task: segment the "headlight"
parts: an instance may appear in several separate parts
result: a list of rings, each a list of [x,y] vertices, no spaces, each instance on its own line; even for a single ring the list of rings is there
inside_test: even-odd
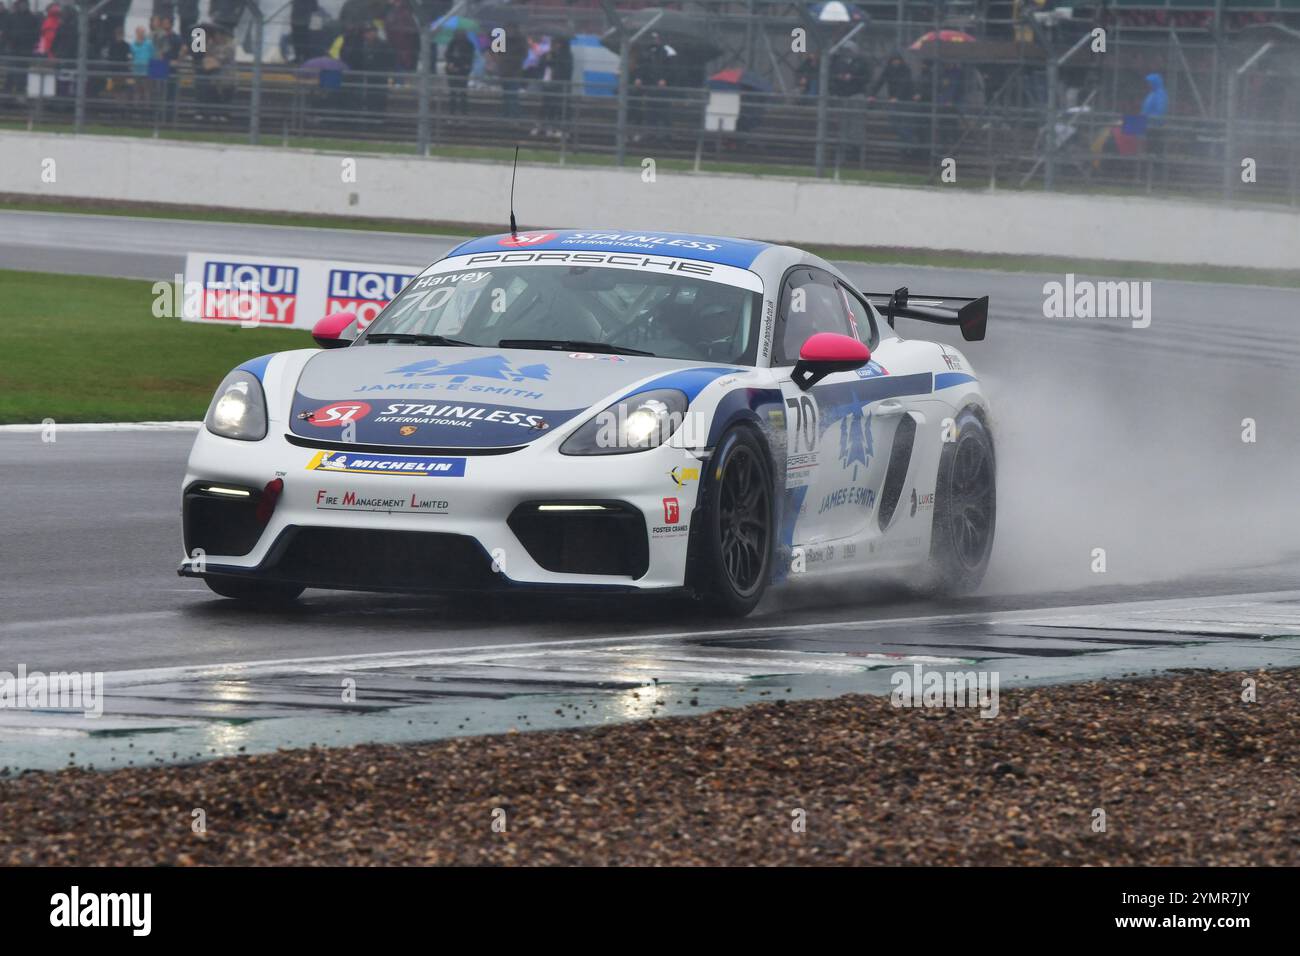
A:
[[[561,445],[560,453],[570,455],[593,455],[620,454],[647,450],[665,443],[683,423],[688,404],[685,394],[673,389],[657,389],[636,394],[613,404],[585,423]]]
[[[205,418],[205,425],[211,433],[224,437],[248,441],[257,441],[266,437],[268,425],[265,399],[261,384],[255,376],[246,371],[236,370],[228,375],[217,391]]]

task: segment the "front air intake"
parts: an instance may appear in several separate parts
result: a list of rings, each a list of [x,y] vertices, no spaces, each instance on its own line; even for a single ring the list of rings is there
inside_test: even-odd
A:
[[[641,512],[625,502],[587,501],[583,502],[526,502],[517,507],[508,520],[508,525],[535,562],[545,570],[561,573],[623,576],[638,579],[648,571],[649,555],[645,522]]]

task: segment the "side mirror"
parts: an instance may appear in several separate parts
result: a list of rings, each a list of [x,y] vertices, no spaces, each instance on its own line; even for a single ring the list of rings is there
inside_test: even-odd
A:
[[[806,340],[800,351],[800,357],[791,375],[792,381],[802,390],[806,391],[827,375],[838,372],[852,371],[861,368],[870,361],[871,353],[867,346],[854,337],[835,333],[824,332],[815,334]]]
[[[337,312],[326,316],[318,321],[314,326],[311,335],[318,345],[325,349],[346,347],[350,345],[357,335],[357,315],[352,312]]]

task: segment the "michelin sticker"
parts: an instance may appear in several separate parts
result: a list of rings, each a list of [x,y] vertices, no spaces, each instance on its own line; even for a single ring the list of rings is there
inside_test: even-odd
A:
[[[447,477],[464,477],[466,468],[465,458],[392,455],[373,455],[345,452],[320,451],[312,458],[306,467],[310,470],[341,473]]]

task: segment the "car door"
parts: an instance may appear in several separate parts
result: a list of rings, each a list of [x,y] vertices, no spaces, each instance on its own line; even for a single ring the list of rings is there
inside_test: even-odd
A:
[[[774,347],[774,365],[783,371],[780,385],[786,406],[787,458],[787,539],[792,546],[803,546],[809,570],[822,561],[842,560],[853,555],[833,543],[864,539],[879,530],[873,520],[884,479],[889,450],[900,417],[907,407],[872,382],[881,372],[874,363],[856,371],[829,375],[805,393],[788,378],[804,340],[820,331],[856,336],[871,346],[878,338],[870,313],[836,278],[823,270],[801,266],[788,272],[782,286]]]

